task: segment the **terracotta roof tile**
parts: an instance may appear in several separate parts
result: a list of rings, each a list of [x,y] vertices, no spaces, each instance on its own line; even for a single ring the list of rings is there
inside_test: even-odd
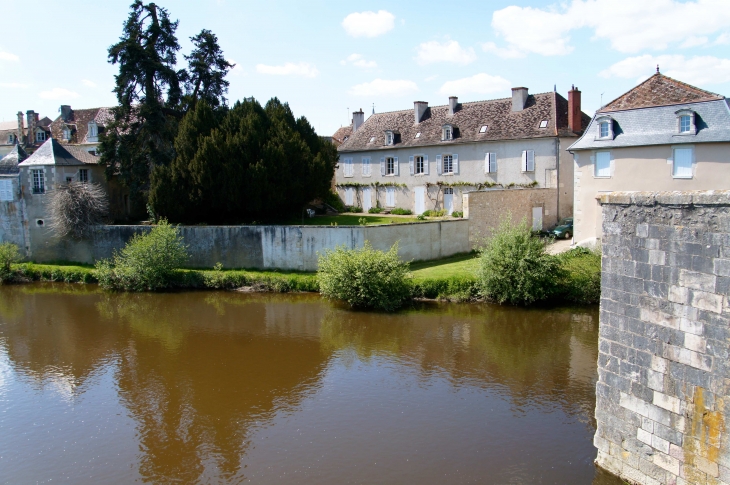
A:
[[[721,96],[673,79],[658,72],[634,88],[610,102],[598,111],[600,113],[658,106],[662,106],[695,102],[718,100],[725,99]]]
[[[332,135],[332,139],[336,146],[340,145],[349,138],[352,134],[352,125],[348,125],[350,126],[341,127]]]

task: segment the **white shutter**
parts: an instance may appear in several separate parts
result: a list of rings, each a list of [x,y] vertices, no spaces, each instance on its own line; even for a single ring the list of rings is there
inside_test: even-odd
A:
[[[676,148],[674,151],[674,159],[673,176],[681,178],[692,178],[692,148]]]
[[[385,159],[382,157],[381,156],[380,163],[380,168],[381,176],[385,176]]]
[[[14,197],[13,196],[12,184],[12,180],[0,180],[0,201],[13,201]]]
[[[484,172],[485,174],[490,173],[490,153],[486,153],[485,155],[484,166]]]
[[[453,166],[452,170],[455,175],[459,173],[459,167],[458,156],[457,154],[453,154]]]
[[[443,170],[442,163],[442,157],[441,155],[437,155],[436,159],[437,165],[437,174],[440,175],[442,174],[442,168]]]
[[[399,168],[398,157],[394,157],[394,175],[397,176],[399,175]]]
[[[534,150],[527,150],[527,171],[532,172],[536,171],[535,170],[534,151]]]
[[[414,175],[414,156],[410,156],[409,159],[409,165],[410,175]]]
[[[428,155],[424,155],[424,174],[428,175],[429,174],[429,170]]]
[[[521,170],[524,172],[528,171],[527,170],[527,151],[522,151],[522,161]]]

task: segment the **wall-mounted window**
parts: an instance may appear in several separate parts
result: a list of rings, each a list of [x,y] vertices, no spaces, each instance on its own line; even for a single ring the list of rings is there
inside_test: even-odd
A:
[[[598,127],[597,139],[602,140],[611,140],[614,138],[613,123],[613,119],[608,116],[602,116],[596,119]]]
[[[601,152],[597,152],[595,156],[595,168],[594,173],[595,177],[607,178],[611,176],[611,153],[607,151],[603,151]]]
[[[693,147],[679,147],[673,149],[673,178],[683,178],[688,179],[693,178],[693,171],[694,151]]]
[[[453,166],[453,156],[451,155],[444,155],[443,158],[443,173],[446,174],[450,174],[454,173]]]
[[[13,144],[15,139],[15,135],[11,133],[11,134],[8,135],[8,144]]]
[[[43,131],[37,131],[36,134],[36,141],[38,142],[42,142],[46,140],[46,133]]]
[[[442,174],[447,175],[453,175],[459,173],[459,169],[458,154],[445,154],[443,155],[437,155],[437,171],[440,176]]]
[[[343,176],[346,177],[352,177],[354,174],[353,166],[353,162],[352,158],[345,158],[343,161]]]
[[[396,166],[395,159],[394,157],[387,157],[386,160],[386,175],[394,175],[396,170]]]
[[[696,115],[694,111],[684,109],[686,110],[680,110],[674,113],[677,117],[677,130],[678,134],[683,135],[693,135],[697,133],[696,126]]]
[[[89,170],[87,169],[80,169],[78,175],[79,182],[84,183],[88,183],[89,179]]]
[[[386,131],[385,134],[385,145],[389,145],[390,146],[394,144],[394,141],[395,137],[393,132],[391,131]]]
[[[453,140],[454,136],[454,129],[452,125],[444,125],[442,128],[442,141],[448,141]]]
[[[33,194],[41,194],[45,193],[45,184],[44,169],[31,169],[32,186],[32,190]]]
[[[497,162],[496,153],[485,153],[485,163],[484,170],[485,168],[485,173],[490,174],[497,174]]]
[[[522,172],[535,172],[535,165],[534,150],[524,150],[522,153]]]
[[[362,176],[366,177],[370,177],[371,175],[371,158],[362,158],[361,166]]]
[[[428,160],[427,156],[423,155],[418,155],[409,157],[410,173],[412,175],[423,175],[428,174]]]

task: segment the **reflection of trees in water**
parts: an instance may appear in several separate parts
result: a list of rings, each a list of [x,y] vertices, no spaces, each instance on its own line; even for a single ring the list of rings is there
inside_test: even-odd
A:
[[[346,352],[353,352],[362,360],[383,356],[417,364],[424,376],[437,372],[446,374],[455,385],[467,384],[487,387],[497,384],[508,386],[516,409],[531,404],[559,405],[572,412],[576,403],[590,416],[595,403],[594,392],[595,363],[597,358],[597,316],[592,312],[530,310],[490,305],[429,305],[398,315],[349,312],[331,309],[323,320],[321,332],[322,345],[325,349],[338,351],[347,359]]]

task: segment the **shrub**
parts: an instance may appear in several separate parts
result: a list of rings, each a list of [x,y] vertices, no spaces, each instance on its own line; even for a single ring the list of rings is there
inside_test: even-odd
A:
[[[446,210],[440,209],[442,210],[427,210],[422,213],[426,217],[442,217],[446,214]]]
[[[0,244],[0,283],[10,281],[13,279],[13,272],[11,268],[11,265],[21,260],[21,256],[17,245],[8,242]]]
[[[131,291],[152,291],[168,287],[172,284],[176,270],[182,266],[187,260],[188,256],[177,227],[171,225],[164,219],[147,234],[135,234],[120,252],[116,252],[110,260],[99,261],[96,266],[96,274],[101,286],[108,289]]]
[[[528,305],[555,295],[557,282],[562,278],[562,269],[557,257],[551,255],[546,252],[544,242],[531,234],[530,229],[523,220],[520,224],[513,225],[508,217],[502,221],[498,229],[481,251],[478,275],[479,285],[482,296],[503,303]]]
[[[420,214],[416,216],[416,219],[422,221],[426,219],[426,216],[424,214]]]
[[[327,204],[334,209],[339,212],[345,212],[346,209],[344,204],[337,193],[333,191],[329,191],[325,197],[323,197],[323,202]]]
[[[51,193],[49,201],[49,208],[52,222],[50,226],[58,236],[63,237],[70,236],[77,239],[82,239],[91,235],[92,228],[97,225],[103,224],[108,215],[109,207],[107,193],[97,184],[73,182],[66,184],[61,184]]]
[[[412,296],[415,298],[423,298],[456,301],[467,301],[476,299],[479,293],[475,279],[473,277],[457,276],[450,277],[415,279],[412,284]]]
[[[25,263],[17,266],[17,275],[22,279],[36,281],[42,281],[72,283],[97,283],[96,271],[90,267],[71,265],[61,265]]]
[[[384,209],[379,207],[372,207],[367,211],[372,214],[377,214],[382,213]]]
[[[459,211],[453,211],[451,215],[456,218],[463,218],[463,212]]]
[[[398,242],[386,252],[375,250],[367,240],[363,248],[347,249],[342,245],[333,250],[326,250],[319,258],[319,268],[316,276],[321,294],[326,298],[346,301],[352,308],[370,308],[388,311],[393,311],[400,307],[410,295],[409,276],[409,264],[398,260]]]
[[[557,257],[563,270],[563,277],[559,283],[559,291],[562,298],[573,303],[586,304],[592,304],[600,302],[601,288],[601,251],[578,247],[560,254]]]
[[[363,211],[361,207],[355,206],[349,206],[346,208],[346,212],[355,213],[362,213]]]
[[[390,213],[394,215],[411,215],[412,211],[408,209],[398,208],[393,208]]]

